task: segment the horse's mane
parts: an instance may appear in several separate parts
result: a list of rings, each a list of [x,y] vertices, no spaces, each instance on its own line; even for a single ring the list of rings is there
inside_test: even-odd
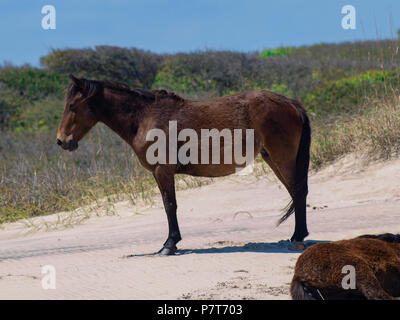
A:
[[[136,96],[138,96],[147,100],[157,100],[165,98],[169,98],[173,99],[177,101],[183,101],[184,99],[178,95],[173,92],[169,92],[165,90],[161,89],[150,89],[152,90],[137,88],[131,88],[127,85],[123,83],[117,81],[103,80],[92,80],[80,79],[84,81],[88,91],[88,96],[92,96],[105,88],[107,88],[115,91],[127,93]],[[67,90],[67,97],[73,96],[76,92],[76,88],[72,82]]]
[[[400,234],[383,233],[385,234],[373,235],[362,235],[357,238],[361,238],[376,239],[391,243],[400,243]]]

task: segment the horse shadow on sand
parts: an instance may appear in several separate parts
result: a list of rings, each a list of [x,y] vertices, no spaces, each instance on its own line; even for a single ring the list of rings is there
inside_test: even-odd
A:
[[[318,243],[327,243],[331,241],[315,240],[309,240],[305,241],[305,249],[303,250],[297,250],[293,247],[292,243],[288,240],[282,240],[278,242],[270,242],[266,243],[258,242],[252,242],[242,245],[232,245],[220,247],[215,247],[192,249],[180,249],[174,254],[177,256],[192,254],[209,254],[232,253],[250,252],[259,253],[300,253],[309,247]],[[157,256],[158,252],[147,254],[133,254],[126,257],[128,258],[146,256]]]

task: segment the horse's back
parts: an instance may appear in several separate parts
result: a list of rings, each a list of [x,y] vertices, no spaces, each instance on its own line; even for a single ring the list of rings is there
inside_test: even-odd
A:
[[[325,298],[338,299],[365,298],[364,292],[361,288],[371,282],[379,283],[388,293],[394,296],[400,295],[400,244],[396,243],[391,243],[374,238],[355,238],[353,239],[336,241],[328,243],[322,243],[314,245],[301,254],[296,263],[295,267],[295,271],[292,282],[292,297],[295,299],[305,299],[303,287],[306,283],[306,293],[318,288]],[[348,296],[341,286],[344,275],[342,272],[344,266],[353,266],[356,272],[356,276],[359,281],[357,290],[347,291],[352,294]],[[313,293],[312,296],[318,298],[318,295]],[[345,296],[340,296],[342,292]]]
[[[295,126],[297,130],[302,127],[301,116],[296,105],[301,106],[300,102],[266,90],[253,90],[237,94],[199,101],[193,101],[187,100],[180,110],[182,120],[189,119],[196,124],[219,129],[224,128],[230,129],[235,128],[242,129],[249,128],[262,131],[267,127],[276,124],[287,127]]]

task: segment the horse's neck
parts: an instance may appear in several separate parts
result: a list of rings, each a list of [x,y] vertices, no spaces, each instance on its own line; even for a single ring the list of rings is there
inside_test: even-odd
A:
[[[118,100],[110,99],[106,99],[104,105],[104,111],[105,111],[100,120],[129,144],[131,145],[135,134],[135,130],[134,129],[137,124],[138,120],[139,112],[139,108],[132,107],[129,111],[124,110],[122,105]]]

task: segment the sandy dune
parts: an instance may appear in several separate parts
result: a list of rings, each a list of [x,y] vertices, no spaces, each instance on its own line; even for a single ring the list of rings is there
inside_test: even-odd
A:
[[[217,179],[215,183],[202,187],[178,192],[178,213],[183,240],[179,244],[180,254],[172,257],[162,257],[151,254],[160,248],[166,237],[167,231],[166,217],[158,199],[153,207],[133,207],[127,202],[118,203],[115,208],[117,215],[90,218],[82,224],[67,229],[48,232],[30,232],[25,223],[6,224],[0,232],[0,299],[211,299],[289,299],[288,289],[294,266],[299,253],[288,250],[287,240],[292,235],[294,221],[293,217],[279,227],[275,225],[281,210],[288,201],[288,193],[271,177],[233,176]],[[400,160],[376,163],[362,168],[356,159],[349,157],[323,170],[311,175],[308,217],[310,242],[349,238],[365,233],[400,232]],[[53,265],[56,271],[56,289],[43,290],[41,268],[45,265]],[[42,223],[51,223],[55,215],[42,218]]]

